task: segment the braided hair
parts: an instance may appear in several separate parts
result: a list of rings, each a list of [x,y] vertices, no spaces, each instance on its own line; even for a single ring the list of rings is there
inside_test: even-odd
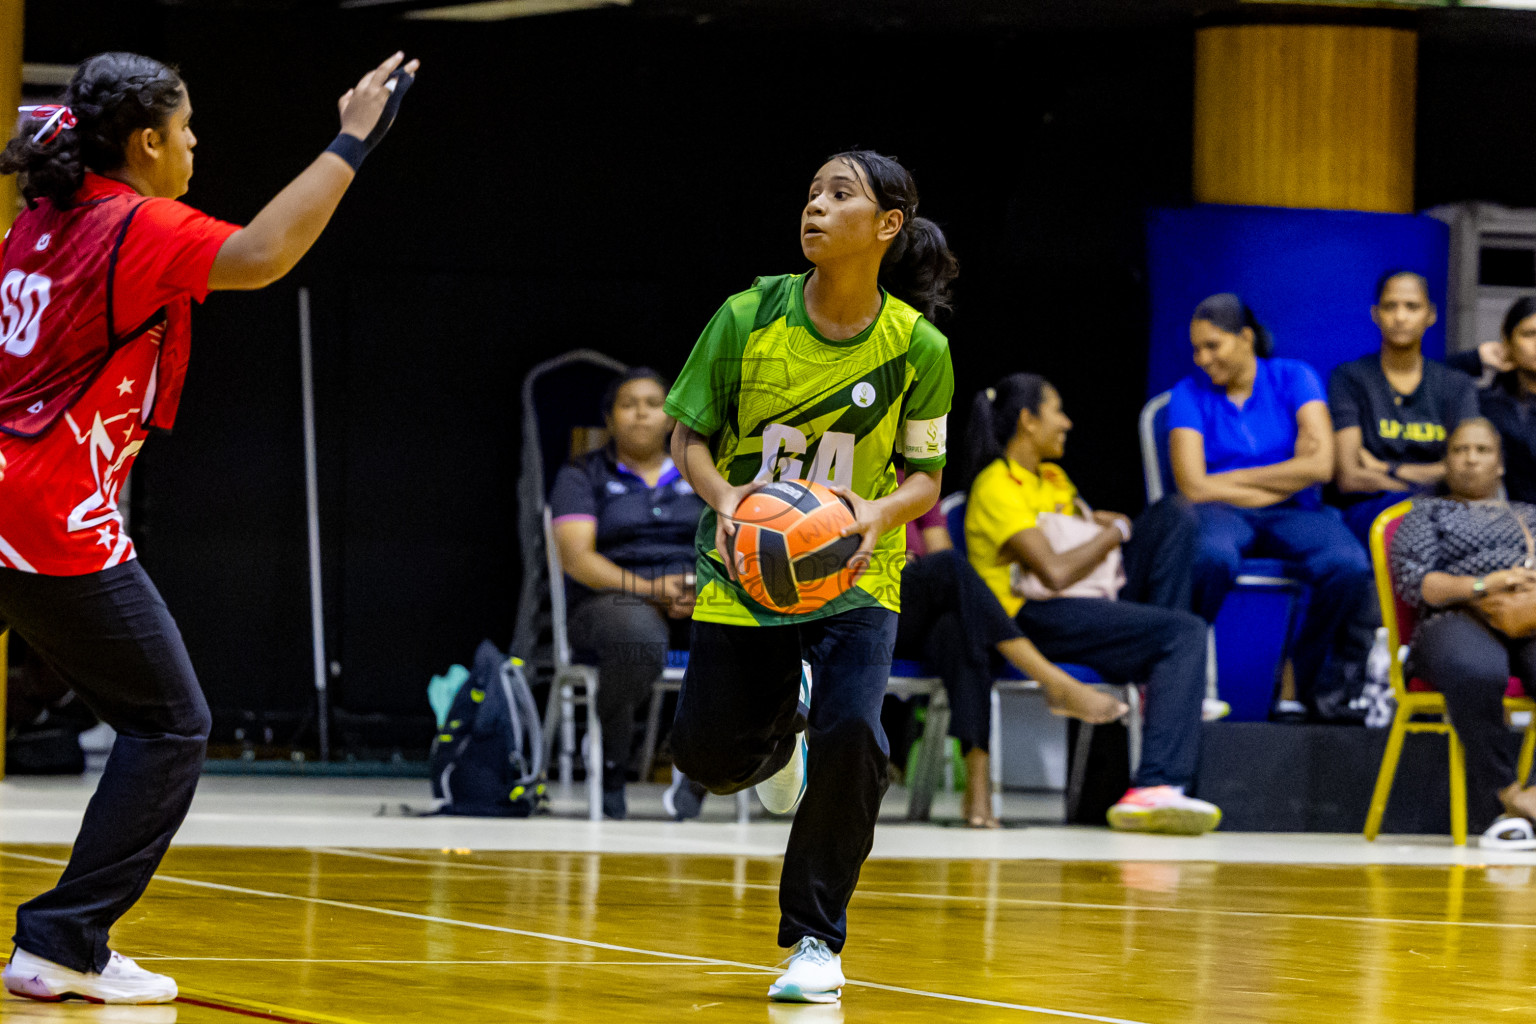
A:
[[[120,169],[126,161],[126,146],[133,133],[146,128],[161,129],[186,98],[185,84],[176,70],[152,58],[125,52],[108,52],[92,57],[79,66],[58,102],[70,108],[76,120],[74,126],[38,139],[41,117],[25,117],[18,132],[0,153],[0,174],[19,174],[22,194],[31,208],[43,197],[59,208],[68,208],[84,181],[85,171],[106,172]]]
[[[958,263],[938,225],[930,219],[917,216],[918,192],[912,175],[896,159],[868,150],[851,150],[829,156],[828,162],[835,160],[862,170],[879,208],[883,211],[898,209],[904,214],[903,227],[884,255],[880,277],[887,289],[912,305],[932,321],[938,312],[952,310],[951,283],[958,274]]]

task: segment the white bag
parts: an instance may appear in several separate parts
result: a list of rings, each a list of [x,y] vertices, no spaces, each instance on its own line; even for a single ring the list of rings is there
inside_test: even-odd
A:
[[[1085,577],[1060,592],[1052,590],[1035,574],[1014,563],[1011,575],[1013,593],[1030,601],[1048,600],[1060,597],[1115,599],[1126,582],[1121,549],[1117,546]],[[1083,504],[1083,515],[1046,512],[1038,514],[1036,523],[1055,553],[1074,549],[1098,536],[1104,528],[1095,522],[1088,507]]]

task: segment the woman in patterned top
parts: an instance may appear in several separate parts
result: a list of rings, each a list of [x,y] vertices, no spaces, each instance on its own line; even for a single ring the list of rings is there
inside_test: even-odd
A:
[[[1513,639],[1487,625],[1476,610],[1487,595],[1536,587],[1527,531],[1536,528],[1536,505],[1504,502],[1497,496],[1504,469],[1499,433],[1486,418],[1466,420],[1450,435],[1446,458],[1446,496],[1417,500],[1395,535],[1391,553],[1392,580],[1399,596],[1419,606],[1421,619],[1413,639],[1409,671],[1444,694],[1451,721],[1466,750],[1466,779],[1469,826],[1484,831],[1482,846],[1536,848],[1531,819],[1536,817],[1536,791],[1516,777],[1514,758],[1507,742],[1503,698],[1512,674],[1530,693],[1536,680],[1536,637]]]

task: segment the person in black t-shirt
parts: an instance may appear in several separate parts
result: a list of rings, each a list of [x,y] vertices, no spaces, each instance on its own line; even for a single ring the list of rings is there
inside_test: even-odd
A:
[[[1478,392],[1481,414],[1495,425],[1501,436],[1505,462],[1504,483],[1509,500],[1536,503],[1536,297],[1526,296],[1513,303],[1503,319],[1500,342],[1483,342],[1476,350],[1453,356],[1448,362],[1469,372],[1481,372],[1487,384]]]
[[[1443,480],[1446,438],[1462,420],[1479,415],[1475,385],[1468,375],[1422,356],[1422,338],[1437,316],[1424,276],[1408,271],[1394,271],[1381,278],[1371,315],[1382,335],[1381,351],[1337,366],[1329,379],[1329,405],[1335,430],[1335,498],[1351,531],[1365,544],[1374,518],[1385,508]]]
[[[627,812],[624,787],[637,709],[664,668],[667,649],[686,649],[694,601],[695,536],[704,505],[673,465],[666,448],[674,423],[663,410],[668,384],[655,370],[636,367],[617,379],[604,397],[603,408],[611,443],[564,466],[559,471],[549,499],[556,541],[567,577],[569,634],[575,658],[599,666],[598,709],[603,741],[603,810],[606,817],[623,819]],[[676,776],[664,802],[674,818],[697,815],[703,789]]]

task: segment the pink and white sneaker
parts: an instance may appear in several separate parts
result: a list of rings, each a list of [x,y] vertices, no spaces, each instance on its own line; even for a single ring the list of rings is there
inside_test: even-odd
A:
[[[71,998],[79,998],[92,1003],[123,1004],[153,1004],[173,1001],[178,995],[177,985],[171,978],[142,969],[131,959],[113,951],[107,965],[100,973],[80,972],[16,948],[3,972],[4,987],[10,994],[41,1001],[56,1002]]]
[[[1221,810],[1214,804],[1186,796],[1181,787],[1165,786],[1133,787],[1108,811],[1107,818],[1111,827],[1117,830],[1186,835],[1200,835],[1216,829],[1221,819]]]

